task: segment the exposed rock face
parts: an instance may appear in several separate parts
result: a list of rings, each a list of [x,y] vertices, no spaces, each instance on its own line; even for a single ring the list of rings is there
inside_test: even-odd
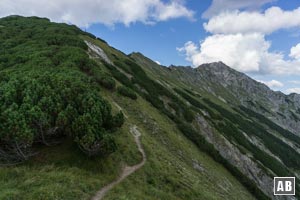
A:
[[[251,155],[244,154],[240,152],[240,151],[236,146],[229,142],[226,138],[219,134],[214,132],[213,128],[209,124],[201,115],[197,115],[196,120],[199,133],[203,135],[210,143],[214,144],[215,148],[219,151],[223,158],[224,158],[239,169],[242,173],[255,182],[263,192],[273,199],[279,200],[287,199],[291,200],[296,198],[289,196],[273,196],[273,176],[277,176],[270,171],[266,172],[258,166],[258,164],[251,159]]]
[[[110,64],[113,64],[111,60],[109,59],[105,53],[100,47],[93,44],[87,41],[84,42],[88,45],[89,49],[89,51],[95,53],[97,57],[101,58],[102,59],[106,62]]]
[[[300,136],[300,95],[294,94],[286,95],[281,92],[275,92],[270,89],[265,85],[254,80],[242,73],[236,71],[230,68],[221,62],[217,62],[219,63],[204,64],[195,69],[198,73],[202,80],[213,81],[218,84],[227,89],[228,92],[238,100],[239,100],[241,104],[253,110],[258,113],[262,114],[284,128],[285,128],[297,135]]]
[[[216,63],[204,64],[195,69],[188,67],[181,67],[171,66],[170,70],[179,80],[199,88],[212,94],[219,98],[221,98],[230,104],[237,105],[243,104],[242,105],[270,119],[282,127],[290,131],[299,136],[300,136],[300,95],[296,94],[286,95],[281,92],[276,92],[270,89],[265,85],[252,79],[246,75],[232,69],[221,62]]]

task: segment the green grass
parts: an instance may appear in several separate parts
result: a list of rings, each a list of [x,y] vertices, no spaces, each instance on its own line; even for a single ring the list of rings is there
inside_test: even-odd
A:
[[[72,143],[67,141],[57,147],[45,148],[40,151],[39,155],[29,162],[16,167],[1,168],[0,173],[0,199],[74,199],[78,198],[83,199],[87,198],[102,185],[107,181],[113,180],[117,176],[119,169],[119,163],[111,157],[107,159],[88,159],[73,147]]]
[[[141,159],[133,139],[128,130],[127,124],[117,133],[118,151],[106,157],[99,156],[95,158],[88,158],[70,141],[66,140],[61,144],[54,147],[38,147],[39,154],[27,163],[13,167],[4,167],[0,168],[0,199],[25,199],[23,200],[39,199],[43,200],[50,199],[88,199],[95,194],[97,190],[115,179],[119,174],[122,166],[126,163],[131,165],[137,163]]]
[[[113,94],[112,98],[123,108],[125,113],[129,116],[127,123],[137,125],[142,134],[141,139],[147,155],[147,161],[144,167],[120,184],[107,195],[106,200],[129,199],[162,199],[166,200],[187,199],[238,199],[239,195],[246,199],[254,199],[248,192],[224,167],[213,160],[207,154],[202,152],[193,144],[181,134],[174,123],[165,116],[162,115],[147,102],[140,98],[132,104],[132,100]],[[197,162],[203,167],[204,171],[198,171],[193,168],[193,162]]]

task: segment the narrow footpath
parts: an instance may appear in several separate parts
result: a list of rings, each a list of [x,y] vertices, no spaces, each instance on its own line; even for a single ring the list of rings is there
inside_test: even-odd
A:
[[[93,200],[99,200],[103,199],[104,196],[117,185],[125,179],[130,175],[134,173],[144,165],[146,161],[146,156],[145,152],[143,148],[140,140],[141,134],[137,128],[137,127],[138,126],[134,125],[130,127],[130,133],[134,136],[135,142],[138,148],[138,149],[142,155],[142,160],[139,164],[132,166],[125,166],[122,171],[122,172],[118,178],[114,181],[111,183],[100,189],[92,199]]]

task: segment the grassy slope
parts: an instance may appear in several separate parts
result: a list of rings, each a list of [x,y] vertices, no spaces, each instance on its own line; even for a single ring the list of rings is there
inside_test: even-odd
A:
[[[132,137],[128,131],[131,124],[136,124],[142,133],[142,140],[148,159],[144,167],[110,192],[105,199],[154,199],[208,199],[237,199],[242,196],[246,199],[252,199],[251,194],[219,164],[214,161],[204,153],[199,151],[192,143],[182,136],[173,123],[141,98],[134,102],[115,93],[103,90],[101,94],[109,100],[117,102],[129,117],[119,134],[118,140],[119,150],[107,158],[88,159],[71,143],[67,141],[57,147],[39,149],[40,154],[31,161],[16,167],[2,168],[0,172],[0,199],[88,199],[100,188],[113,180],[118,175],[122,164],[126,163],[132,165],[138,162],[141,158]],[[193,161],[198,163],[204,170],[199,172],[193,168]]]
[[[130,177],[109,194],[106,199],[136,199],[225,199],[237,199],[240,195],[247,199],[252,199],[251,195],[222,166],[214,161],[204,153],[200,151],[178,131],[174,123],[161,114],[148,103],[140,98],[133,105],[131,100],[122,98],[115,94],[111,96],[121,107],[125,108],[126,113],[129,117],[126,123],[136,124],[142,133],[142,140],[148,159],[145,166],[137,173]],[[193,168],[193,164],[198,163],[203,169],[203,171],[198,171]]]
[[[15,167],[6,167],[0,168],[0,199],[89,199],[97,190],[117,177],[123,164],[137,164],[141,158],[129,130],[129,125],[136,124],[142,133],[142,140],[148,159],[144,167],[110,192],[105,199],[222,199],[239,199],[242,195],[243,199],[253,199],[246,189],[222,166],[214,161],[206,154],[200,151],[176,129],[176,125],[140,97],[135,101],[119,96],[116,92],[112,93],[103,89],[100,93],[108,100],[117,102],[129,117],[123,127],[118,133],[118,151],[105,158],[88,159],[71,143],[67,141],[60,145],[50,148],[38,148],[40,153],[31,161]],[[125,55],[110,48],[101,42],[97,41],[107,53],[112,60],[111,52],[120,57]],[[197,162],[204,170],[198,171],[192,167]]]
[[[181,76],[184,71],[179,68],[171,73],[170,72],[168,68],[164,67],[162,67],[148,58],[144,57],[144,55],[137,53],[135,53],[130,55],[130,57],[137,61],[138,64],[146,71],[149,76],[155,80],[165,80],[164,84],[168,87],[175,88],[181,88],[186,89],[193,92],[197,94],[201,94],[200,102],[202,98],[207,98],[211,100],[215,103],[220,104],[226,108],[230,109],[230,107],[222,101],[214,96],[214,95],[210,93],[205,90],[202,90],[198,85],[188,84],[184,83],[183,81],[179,81]],[[201,102],[204,103],[205,105],[205,102]],[[231,100],[234,101],[234,99]]]
[[[171,87],[189,89],[189,91],[193,91],[201,95],[201,97],[193,95],[198,101],[212,109],[215,110],[214,106],[208,104],[202,99],[206,98],[223,109],[225,108],[228,112],[234,115],[240,113],[237,106],[236,108],[237,110],[232,109],[229,105],[225,103],[220,99],[213,96],[202,90],[201,91],[201,86],[197,87],[193,87],[198,83],[190,83],[185,84],[179,83],[181,78],[180,74],[185,73],[184,70],[177,69],[173,69],[171,73],[163,73],[163,78],[159,72],[160,68],[163,71],[168,71],[168,68],[163,68],[159,66],[155,63],[149,60],[142,55],[138,54],[132,54],[131,57],[137,61],[142,66],[145,71],[146,69],[153,78],[157,78],[168,81],[168,85],[171,85]],[[286,132],[278,133],[282,129],[277,128],[276,131],[270,130],[269,123],[272,127],[276,127],[273,122],[268,122],[267,120],[257,119],[256,120],[257,116],[251,118],[247,116],[242,117],[246,120],[251,120],[256,123],[253,125],[261,125],[262,129],[271,132],[276,135],[280,135],[289,138]],[[283,176],[283,171],[285,170],[286,166],[277,163],[275,168],[274,162],[277,160],[270,160],[270,162],[264,162],[265,167],[269,168]],[[281,141],[274,140],[277,138],[273,138],[274,141],[271,141],[270,137],[264,137],[262,140],[269,149],[270,147],[270,151],[274,153],[276,147],[272,146],[276,141],[279,142]],[[229,98],[231,104],[235,99],[229,96],[224,96],[227,101]],[[242,142],[242,146],[238,144],[238,147],[248,152]],[[294,155],[294,160],[299,159],[299,154],[293,152],[295,156]],[[263,160],[267,160],[264,154],[263,158],[257,151],[257,155]],[[287,148],[281,152],[293,151],[287,146],[284,147]],[[226,91],[222,92],[217,92],[218,95],[226,94]],[[252,130],[252,134],[262,130]],[[231,121],[232,125],[238,122]],[[225,113],[222,113],[222,116],[225,117]],[[293,138],[290,141],[296,142]],[[289,169],[292,171],[295,169],[291,168]],[[281,156],[282,160],[285,156]],[[226,135],[223,136],[227,137]]]
[[[121,192],[126,200],[126,193],[130,187],[130,194],[127,198],[132,199],[136,194],[136,199],[145,198],[145,194],[149,194],[149,198],[153,198],[153,194],[159,194],[156,198],[165,199],[175,199],[179,197],[186,199],[197,199],[200,197],[204,199],[216,199],[224,197],[234,199],[241,195],[246,197],[250,194],[221,166],[208,157],[205,153],[200,152],[197,148],[178,131],[175,124],[155,109],[141,98],[138,99],[137,103],[132,104],[132,101],[114,94],[109,93],[106,97],[108,98],[112,97],[126,112],[129,117],[127,120],[129,123],[138,125],[144,135],[143,139],[148,157],[148,162],[139,174],[133,176],[136,180],[128,181],[117,188],[117,190],[109,195],[113,199],[118,198]],[[112,60],[114,59],[111,54],[119,55],[117,57],[125,57],[119,52],[109,48],[106,44],[98,41],[93,41],[106,51]],[[201,174],[193,168],[193,160],[203,165],[204,170]],[[230,187],[237,188],[237,193],[229,194]],[[137,186],[135,185],[144,186],[137,188],[137,192],[131,190]],[[220,177],[224,177],[224,179],[220,181]],[[228,191],[222,191],[227,187]],[[219,187],[215,187],[219,183]],[[145,174],[146,176],[146,184],[145,181]]]
[[[126,124],[118,133],[117,142],[119,146],[119,150],[108,157],[102,158],[100,157],[92,159],[88,158],[70,141],[65,141],[61,144],[55,147],[48,147],[38,148],[39,154],[29,162],[23,164],[15,167],[10,167],[0,168],[0,199],[85,199],[89,199],[98,189],[116,178],[120,171],[121,167],[124,163],[135,164],[140,158],[132,137],[127,132]]]

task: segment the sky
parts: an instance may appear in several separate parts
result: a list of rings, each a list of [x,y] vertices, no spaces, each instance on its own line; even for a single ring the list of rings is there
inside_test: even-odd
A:
[[[26,16],[37,16],[49,18],[53,21],[74,24],[87,31],[105,40],[112,46],[128,54],[132,52],[139,52],[165,66],[176,65],[197,67],[204,63],[221,61],[233,68],[248,75],[256,80],[264,83],[274,90],[282,91],[287,94],[295,92],[300,94],[300,0],[121,0],[38,0],[0,0],[0,17],[16,14]]]

